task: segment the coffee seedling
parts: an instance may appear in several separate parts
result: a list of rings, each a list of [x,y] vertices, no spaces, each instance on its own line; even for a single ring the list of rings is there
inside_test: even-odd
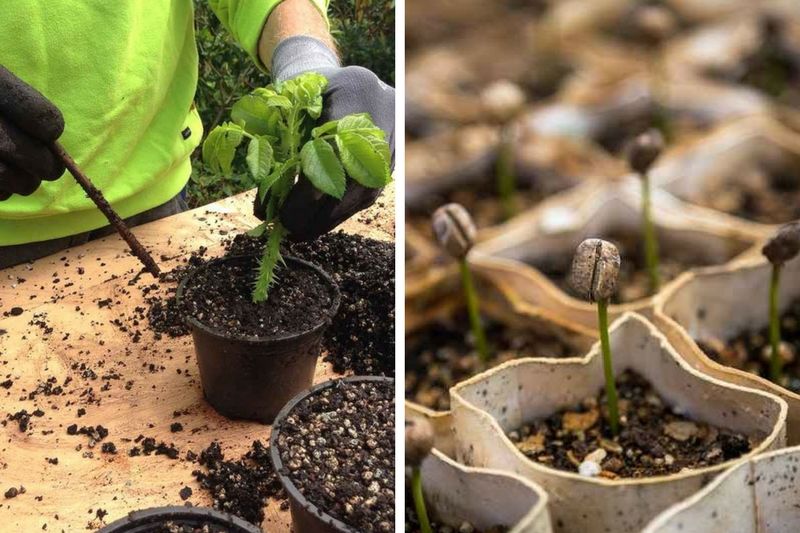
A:
[[[661,283],[659,268],[659,248],[652,217],[649,172],[652,165],[662,152],[664,145],[663,137],[658,130],[652,129],[635,138],[627,148],[628,163],[632,170],[638,174],[641,182],[642,208],[642,229],[644,242],[646,267],[648,272],[651,295],[659,291]]]
[[[590,302],[596,302],[598,313],[598,327],[600,335],[605,381],[605,391],[609,416],[609,423],[613,434],[618,435],[620,421],[619,417],[618,398],[613,368],[608,329],[608,301],[616,290],[620,267],[620,256],[616,247],[609,242],[599,239],[586,239],[578,246],[573,261],[571,273],[571,284],[576,291]]]
[[[762,249],[762,253],[772,265],[772,271],[769,292],[769,337],[771,350],[770,363],[770,377],[773,382],[779,383],[782,378],[783,357],[780,352],[781,337],[780,328],[779,303],[778,299],[781,269],[784,264],[796,256],[800,250],[800,223],[794,222],[782,226],[777,232],[765,245]]]
[[[289,232],[280,222],[279,215],[282,205],[299,179],[307,179],[321,193],[341,199],[345,193],[348,177],[367,188],[381,188],[390,182],[390,149],[383,131],[375,126],[368,114],[354,114],[314,127],[323,110],[323,94],[329,80],[318,73],[305,73],[293,79],[256,89],[234,104],[231,113],[232,120],[214,128],[208,135],[202,147],[203,161],[219,174],[230,174],[237,147],[247,138],[248,144],[245,162],[258,186],[258,197],[264,208],[263,217],[265,222],[249,233],[255,236],[268,235],[263,257],[260,262],[253,294],[254,302],[266,301],[270,287],[275,280],[274,270],[281,261],[280,244]]]
[[[424,459],[429,455],[434,443],[434,433],[430,423],[426,419],[413,418],[405,420],[405,458],[406,466],[411,468],[412,474],[411,490],[416,512],[422,533],[431,533],[432,531],[424,499],[420,467]]]
[[[487,363],[489,359],[489,352],[485,332],[481,323],[478,299],[467,258],[469,251],[473,247],[477,231],[471,217],[464,207],[456,203],[452,203],[439,207],[432,216],[432,224],[434,233],[442,248],[459,263],[464,294],[471,327],[480,359],[483,363]]]
[[[525,106],[525,94],[519,86],[507,80],[501,80],[490,85],[480,94],[484,109],[492,120],[500,125],[500,138],[495,173],[496,171],[498,193],[505,218],[512,218],[516,212],[515,197],[516,184],[515,159],[515,131],[513,120]]]

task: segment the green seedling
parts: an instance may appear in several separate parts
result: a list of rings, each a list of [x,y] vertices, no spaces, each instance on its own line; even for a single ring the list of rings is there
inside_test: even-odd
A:
[[[328,83],[327,78],[317,73],[306,73],[293,79],[256,89],[233,105],[231,115],[232,121],[219,125],[208,134],[202,149],[204,162],[217,174],[230,174],[237,148],[247,139],[245,163],[259,187],[257,192],[263,211],[264,222],[249,233],[254,236],[267,236],[267,243],[259,265],[252,297],[254,302],[264,302],[275,279],[275,269],[281,261],[280,244],[289,233],[278,218],[282,205],[298,180],[306,179],[320,192],[341,200],[344,195],[349,177],[367,188],[382,188],[391,181],[390,164],[390,149],[383,131],[374,124],[368,114],[354,114],[314,127],[323,110],[323,95]]]
[[[659,246],[652,217],[651,200],[651,190],[649,176],[650,169],[663,150],[664,146],[664,141],[660,132],[654,128],[635,138],[628,147],[627,151],[629,167],[639,176],[641,182],[642,210],[642,229],[644,241],[646,267],[648,272],[651,295],[659,291],[661,284],[659,269]]]
[[[411,489],[416,512],[422,533],[432,533],[431,527],[425,503],[420,468],[423,461],[431,452],[434,442],[434,433],[431,424],[425,419],[414,418],[405,420],[405,454],[406,466],[411,468],[412,476]]]
[[[500,125],[500,135],[496,165],[497,190],[505,219],[513,217],[517,210],[515,199],[517,177],[515,169],[515,149],[516,135],[513,121],[523,108],[526,100],[525,95],[521,88],[510,81],[502,80],[489,85],[481,95],[482,104],[489,118]]]
[[[780,351],[781,340],[779,306],[779,290],[781,270],[784,264],[796,256],[800,250],[800,223],[794,222],[782,226],[772,238],[762,247],[762,252],[772,265],[772,270],[769,291],[769,336],[771,352],[770,359],[770,377],[773,382],[780,383],[782,379],[783,358]]]
[[[608,327],[608,302],[616,290],[620,267],[620,256],[616,247],[609,242],[599,239],[586,239],[578,246],[573,261],[571,275],[571,283],[574,289],[586,299],[597,304],[598,316],[598,327],[600,335],[605,381],[605,393],[611,430],[614,435],[618,435],[620,422],[617,392],[613,368]]]
[[[484,364],[488,362],[490,357],[486,336],[480,317],[479,303],[467,257],[469,252],[474,244],[477,231],[471,217],[464,207],[456,203],[451,203],[438,208],[432,216],[432,226],[437,239],[444,250],[459,263],[464,294],[471,327],[480,359]]]

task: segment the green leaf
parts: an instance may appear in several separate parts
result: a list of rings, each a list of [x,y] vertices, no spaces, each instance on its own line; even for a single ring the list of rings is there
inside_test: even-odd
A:
[[[276,135],[278,132],[278,123],[280,119],[279,113],[268,105],[266,99],[256,95],[250,94],[243,97],[233,105],[231,112],[231,117],[234,122],[241,124],[247,132],[253,135]]]
[[[246,158],[246,162],[253,178],[259,183],[265,179],[269,174],[273,164],[273,149],[269,141],[264,137],[256,136],[249,142]]]
[[[367,113],[359,113],[346,116],[339,120],[338,132],[352,131],[367,136],[374,136],[384,140],[385,136],[385,133],[373,123],[370,117]]]
[[[258,238],[264,235],[265,231],[266,233],[268,222],[263,222],[251,230],[250,230],[245,233],[251,237]]]
[[[226,122],[217,127],[209,133],[203,147],[203,160],[214,172],[230,174],[232,171],[231,167],[236,149],[243,139],[243,131],[241,127],[230,122]]]
[[[344,171],[332,147],[326,140],[316,139],[305,144],[300,152],[302,169],[304,174],[316,188],[325,193],[340,200],[345,192],[346,182]]]
[[[324,124],[313,129],[311,133],[313,138],[317,138],[329,133],[337,131],[339,120],[333,120],[327,122]]]
[[[369,140],[360,134],[352,132],[344,132],[336,135],[336,141],[342,162],[349,176],[362,185],[371,188],[379,188],[385,186],[391,179],[388,162],[385,158],[384,153]]]

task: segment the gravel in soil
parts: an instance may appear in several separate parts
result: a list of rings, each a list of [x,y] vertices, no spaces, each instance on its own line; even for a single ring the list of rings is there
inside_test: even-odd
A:
[[[407,222],[422,234],[432,239],[431,216],[435,209],[442,205],[453,202],[463,205],[471,215],[478,228],[490,227],[501,223],[506,219],[500,203],[496,181],[491,174],[478,181],[459,184],[455,187],[427,195],[423,203],[408,209]],[[574,180],[566,178],[558,179],[554,177],[530,176],[526,178],[518,176],[515,200],[518,211],[532,207],[547,197],[570,187]]]
[[[496,366],[508,360],[525,357],[546,357],[559,358],[579,356],[583,353],[578,346],[571,345],[565,341],[564,332],[559,333],[555,328],[551,331],[527,329],[507,325],[497,320],[482,317],[493,358],[486,366],[480,361],[466,314],[462,312],[456,315],[452,320],[436,322],[408,335],[406,341],[406,361],[405,394],[408,399],[435,410],[449,410],[449,388],[489,367]]]
[[[220,526],[215,524],[197,524],[189,525],[172,522],[166,522],[152,530],[152,533],[231,533],[230,529],[224,526]]]
[[[505,533],[511,529],[501,525],[495,526],[485,530],[477,530],[471,523],[464,521],[456,527],[439,523],[431,519],[431,528],[434,533]],[[421,533],[421,529],[416,512],[414,507],[413,498],[410,488],[410,483],[406,483],[405,498],[405,533]],[[431,506],[426,501],[426,505],[429,516],[431,513]],[[423,491],[425,490],[423,485]]]
[[[649,277],[645,262],[643,241],[638,233],[609,232],[609,234],[597,236],[615,244],[620,252],[621,261],[617,292],[611,297],[611,302],[616,304],[630,302],[644,298],[650,295]],[[712,265],[716,263],[683,247],[661,245],[660,250],[659,270],[662,285],[690,269]],[[569,281],[573,256],[572,251],[560,254],[553,254],[527,262],[542,273],[564,292],[576,298],[581,297],[572,288]]]
[[[333,296],[324,279],[316,272],[308,268],[280,267],[276,271],[277,282],[273,285],[265,302],[255,304],[252,300],[252,279],[259,263],[255,257],[222,263],[195,272],[191,280],[185,287],[184,302],[186,313],[205,325],[235,336],[248,336],[266,338],[302,333],[327,320]]]
[[[758,443],[746,436],[690,419],[673,411],[655,391],[647,380],[632,370],[626,370],[617,377],[621,423],[619,436],[614,437],[608,426],[604,391],[600,390],[597,395],[587,398],[580,404],[509,432],[508,437],[525,456],[540,464],[560,470],[574,472],[586,470],[606,479],[654,477],[677,473],[685,469],[697,469],[711,466],[735,459],[749,452]]]
[[[212,498],[212,504],[215,509],[235,515],[260,527],[264,517],[263,509],[269,499],[285,500],[286,495],[274,470],[269,455],[269,447],[260,441],[254,441],[249,451],[242,457],[237,460],[226,460],[219,444],[214,442],[200,454],[199,464],[205,468],[196,470],[192,474],[198,481],[202,489],[208,492]]]
[[[724,365],[755,374],[770,380],[770,369],[771,351],[768,326],[759,329],[740,332],[727,342],[716,338],[697,339],[698,346],[712,359]],[[780,352],[784,361],[783,378],[779,384],[796,393],[800,393],[800,361],[797,356],[800,350],[800,299],[792,302],[780,318],[781,328],[781,345]]]
[[[298,403],[281,424],[277,442],[283,464],[282,474],[287,476],[302,495],[321,510],[354,528],[365,533],[394,531],[394,468],[395,452],[394,387],[392,382],[369,382],[351,383],[340,381],[335,385],[327,387]]]

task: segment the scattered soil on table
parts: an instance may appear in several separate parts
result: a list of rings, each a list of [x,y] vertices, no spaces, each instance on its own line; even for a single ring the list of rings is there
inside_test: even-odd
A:
[[[551,331],[509,326],[497,320],[483,317],[483,322],[493,358],[486,366],[480,360],[465,312],[459,312],[452,320],[436,322],[408,335],[406,341],[406,362],[405,393],[407,398],[434,410],[449,410],[449,391],[451,387],[483,370],[513,359],[527,357],[542,357],[559,358],[581,356],[580,348],[565,341],[567,332],[560,332],[554,327]]]
[[[455,202],[464,206],[471,215],[477,227],[482,228],[493,226],[502,223],[505,218],[499,199],[496,180],[491,173],[479,180],[466,183],[460,183],[440,192],[430,192],[421,203],[408,208],[407,222],[422,234],[433,239],[430,218],[435,209],[447,203]],[[531,208],[549,196],[569,188],[574,183],[573,179],[566,177],[525,175],[518,170],[517,187],[515,196],[516,208],[518,213]]]
[[[701,339],[697,341],[700,348],[712,359],[723,365],[743,370],[770,380],[770,366],[771,352],[768,325],[758,330],[740,332],[727,342],[719,339]],[[781,326],[782,356],[784,357],[783,380],[780,385],[796,393],[800,393],[800,345],[800,299],[792,302],[780,319]]]
[[[283,464],[282,474],[287,476],[303,496],[323,511],[357,530],[367,533],[394,531],[394,473],[395,449],[394,386],[392,382],[364,382],[356,383],[338,382],[299,402],[281,424],[277,443]]]
[[[614,243],[617,247],[621,257],[620,275],[617,286],[617,292],[611,297],[611,302],[617,304],[639,300],[650,295],[650,284],[644,256],[644,243],[639,233],[610,232],[609,234],[596,236]],[[659,248],[660,255],[659,268],[662,286],[669,281],[692,268],[714,265],[716,263],[684,247],[674,245],[666,247],[662,242]],[[569,281],[573,256],[573,251],[554,254],[526,262],[538,270],[566,293],[577,298],[581,298],[572,288]]]
[[[324,279],[310,268],[280,267],[275,271],[279,281],[272,286],[267,302],[257,303],[252,302],[252,279],[258,264],[257,258],[243,258],[242,260],[220,263],[195,272],[190,282],[185,286],[184,303],[187,314],[205,325],[233,336],[248,336],[266,338],[296,334],[310,330],[329,319],[328,313],[334,297]]]
[[[543,420],[538,420],[508,433],[509,439],[530,459],[543,465],[565,471],[578,472],[580,464],[586,459],[601,465],[599,476],[610,479],[651,477],[677,473],[684,469],[696,469],[715,465],[738,458],[750,451],[759,442],[746,436],[690,419],[674,412],[655,391],[647,380],[632,370],[627,370],[617,377],[621,423],[619,436],[614,438],[608,425],[604,390],[586,399],[574,408],[561,411]]]
[[[773,171],[761,170],[749,171],[734,182],[729,182],[726,186],[707,193],[698,201],[701,205],[752,221],[767,224],[781,224],[800,218],[800,161],[796,161],[794,165],[786,165]]]
[[[195,470],[193,474],[202,488],[211,495],[214,509],[235,515],[260,527],[264,517],[263,510],[269,499],[286,500],[286,495],[274,470],[269,455],[269,447],[260,441],[254,441],[249,452],[237,460],[226,460],[219,444],[213,441],[200,455],[199,462],[206,470]]]
[[[465,521],[456,527],[441,524],[431,519],[431,528],[434,533],[506,533],[510,528],[500,525],[484,530],[478,530],[470,523]],[[421,533],[421,529],[414,506],[413,498],[410,487],[410,481],[405,484],[405,533]],[[427,510],[429,515],[431,514],[431,505],[426,501]]]

